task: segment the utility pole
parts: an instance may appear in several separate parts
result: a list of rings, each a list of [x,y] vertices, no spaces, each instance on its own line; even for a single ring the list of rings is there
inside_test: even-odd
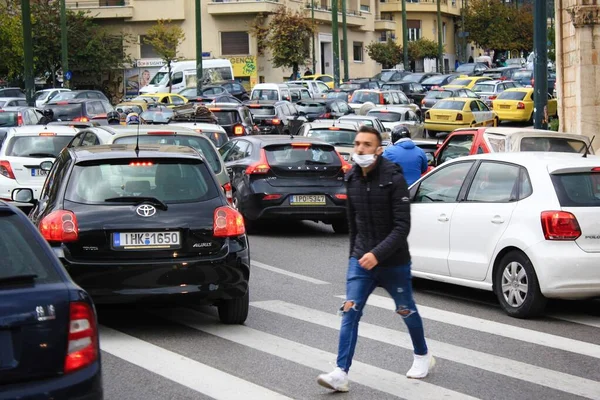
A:
[[[201,11],[201,0],[195,0],[195,19],[196,49],[196,59],[197,65],[196,70],[197,92],[197,96],[202,96],[203,67],[202,46],[202,34]]]
[[[340,60],[339,51],[339,42],[338,19],[338,0],[332,0],[332,8],[331,12],[332,16],[332,30],[333,52],[333,60],[334,82],[334,87],[337,88],[339,87],[340,75],[340,68],[339,64]]]
[[[316,43],[315,36],[316,32],[313,32],[312,37],[312,70],[313,74],[317,74],[316,67]],[[311,19],[313,29],[315,29],[314,8],[314,0],[311,0]]]
[[[443,73],[444,69],[443,58],[443,38],[441,12],[441,0],[437,0],[437,13],[438,45],[438,72]]]
[[[534,50],[535,54],[534,63],[534,129],[547,129],[548,125],[547,116],[548,91],[547,72],[547,12],[545,0],[535,0],[534,11]]]
[[[24,54],[24,68],[25,84],[26,100],[29,105],[33,106],[34,83],[33,68],[33,52],[32,47],[31,24],[30,4],[30,0],[21,0],[23,34]]]
[[[60,9],[61,37],[61,52],[62,57],[61,64],[63,75],[63,87],[68,88],[71,86],[69,81],[71,77],[69,73],[68,60],[68,32],[66,12],[66,0],[61,0]],[[54,83],[54,76],[53,81]]]
[[[348,50],[347,25],[346,16],[347,18],[346,11],[346,6],[347,0],[342,0],[342,13],[343,35],[343,41],[344,45],[342,50],[342,54],[344,65],[344,81],[349,81],[349,73]]]
[[[406,4],[406,0],[402,0],[402,19],[403,51],[403,60],[404,70],[407,71],[410,69],[409,63],[408,50],[408,36],[407,17]]]

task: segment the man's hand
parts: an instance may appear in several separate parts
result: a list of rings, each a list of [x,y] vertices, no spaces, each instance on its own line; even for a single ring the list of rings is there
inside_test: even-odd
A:
[[[369,252],[370,253],[367,253],[358,261],[361,267],[365,269],[370,270],[375,267],[378,263],[377,259],[373,253]]]

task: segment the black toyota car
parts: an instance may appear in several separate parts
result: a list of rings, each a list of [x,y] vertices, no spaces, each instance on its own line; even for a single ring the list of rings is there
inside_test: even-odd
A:
[[[220,319],[225,323],[244,323],[248,312],[249,249],[242,216],[228,205],[226,197],[209,165],[196,150],[184,146],[122,144],[67,148],[60,153],[50,171],[38,203],[29,215],[54,249],[75,282],[88,291],[96,303],[156,302],[162,304],[170,302],[198,305],[213,304],[218,306]],[[30,196],[29,189],[16,189],[16,196]]]
[[[294,137],[278,135],[266,135],[235,138],[219,149],[230,174],[234,204],[243,215],[249,228],[259,220],[305,220],[320,221],[332,225],[336,233],[347,233],[346,206],[347,197],[344,182],[344,175],[352,166],[344,161],[331,144],[309,137]]]
[[[0,399],[75,399],[102,400],[103,396],[101,367],[96,312],[90,296],[73,282],[40,233],[20,210],[0,200]]]

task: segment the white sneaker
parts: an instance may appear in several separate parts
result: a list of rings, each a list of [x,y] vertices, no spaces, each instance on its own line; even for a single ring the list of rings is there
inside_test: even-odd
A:
[[[408,378],[419,379],[425,378],[428,374],[430,369],[434,367],[435,363],[435,359],[430,353],[426,353],[428,354],[422,356],[414,354],[414,360],[411,368],[406,375]]]
[[[338,367],[333,371],[327,374],[323,374],[319,375],[317,381],[320,385],[324,387],[335,391],[344,392],[349,392],[349,383],[347,373]]]

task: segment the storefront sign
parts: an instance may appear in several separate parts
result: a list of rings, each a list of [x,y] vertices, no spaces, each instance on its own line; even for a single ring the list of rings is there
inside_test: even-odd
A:
[[[161,67],[165,64],[164,60],[160,59],[137,59],[135,65],[138,68],[157,67]]]
[[[233,70],[235,79],[240,81],[246,88],[246,90],[251,90],[252,87],[258,83],[258,75],[257,60],[256,56],[247,55],[249,56],[245,56],[231,57],[229,59],[232,65]]]

